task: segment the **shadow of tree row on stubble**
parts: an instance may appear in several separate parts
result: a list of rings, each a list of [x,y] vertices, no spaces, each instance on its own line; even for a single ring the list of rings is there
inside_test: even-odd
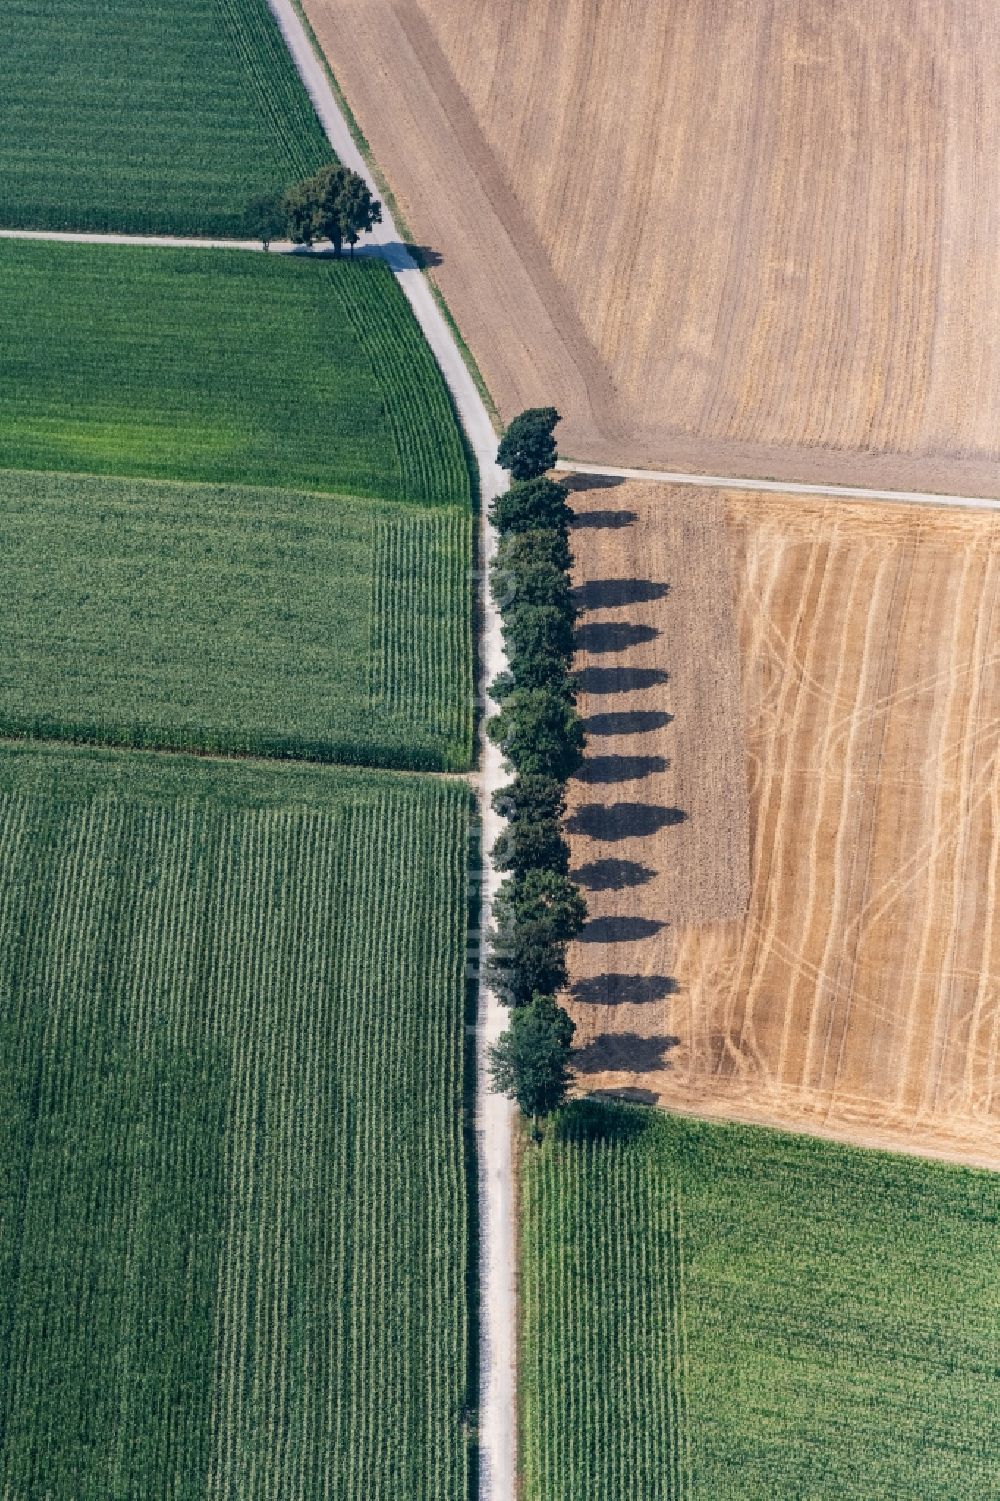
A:
[[[567,822],[567,830],[613,846],[626,840],[647,838],[686,819],[684,809],[628,800],[584,803]],[[651,1072],[669,1068],[668,1054],[680,1041],[673,1035],[648,1036],[627,1032],[599,1034],[577,1050],[573,1059],[580,1074],[610,1071]],[[656,1004],[676,994],[679,987],[672,975],[610,971],[577,981],[572,992],[577,1003],[613,1006]],[[665,581],[626,577],[589,579],[574,591],[580,612],[622,611],[667,597],[670,586]],[[597,697],[654,689],[670,681],[665,668],[589,662],[576,676],[581,692]],[[656,640],[661,633],[655,626],[619,618],[586,620],[577,627],[577,646],[591,657],[610,656]],[[657,754],[622,753],[587,755],[578,781],[592,787],[639,780],[670,768],[667,757]],[[584,889],[594,892],[635,890],[656,878],[656,869],[639,861],[610,854],[579,866],[573,876]],[[670,725],[674,715],[658,708],[601,709],[583,720],[590,740],[648,734]],[[654,917],[620,914],[591,918],[578,938],[582,944],[636,944],[660,933],[667,924]],[[576,517],[578,528],[619,530],[638,520],[634,512],[622,510],[591,510]],[[579,490],[611,488],[620,482],[612,477],[572,475],[569,488]],[[634,1102],[656,1103],[654,1092],[633,1088],[623,1092]],[[607,1111],[593,1119],[603,1135],[609,1128]],[[588,1129],[586,1112],[578,1116],[575,1129]]]

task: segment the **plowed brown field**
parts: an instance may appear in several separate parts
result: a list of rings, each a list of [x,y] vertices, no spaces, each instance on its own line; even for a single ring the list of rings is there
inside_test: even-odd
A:
[[[305,0],[305,8],[416,236],[442,255],[438,279],[505,418],[524,405],[555,402],[565,415],[560,445],[575,458],[794,479],[996,494],[1000,489],[1000,10],[991,0],[743,0],[481,0],[472,10],[464,0]]]
[[[580,1087],[625,1091],[685,1110],[788,1126],[1000,1166],[1000,529],[990,515],[666,487],[623,486],[575,494],[584,522],[573,535],[585,606],[602,579],[604,611],[583,614],[583,712],[619,735],[591,735],[589,755],[599,760],[598,784],[586,779],[576,792],[574,867],[587,885],[593,924],[572,950]],[[750,899],[745,917],[692,924],[705,889],[739,902],[738,862],[725,838],[739,783],[714,774],[708,798],[698,782],[701,767],[724,764],[734,745],[732,678],[719,633],[735,579],[750,790]],[[716,568],[701,572],[682,598],[672,590],[639,606],[609,580],[684,579],[699,514],[704,528],[717,528]],[[685,674],[702,631],[705,663],[695,693],[675,698],[677,664]],[[586,806],[627,800],[615,781],[615,756],[626,778],[631,822]],[[672,761],[670,773],[642,768],[640,754]],[[681,823],[660,816],[675,803],[689,816]],[[721,666],[718,698],[709,667]]]

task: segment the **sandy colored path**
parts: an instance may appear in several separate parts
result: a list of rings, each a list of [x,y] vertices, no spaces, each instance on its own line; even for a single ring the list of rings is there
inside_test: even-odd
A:
[[[573,539],[581,580],[636,577],[632,559],[655,558],[665,510],[711,507],[725,518],[716,575],[703,574],[685,601],[685,630],[715,642],[720,608],[735,596],[750,818],[750,894],[745,915],[695,922],[673,894],[688,858],[680,840],[690,824],[663,821],[664,800],[630,788],[631,823],[595,815],[573,832],[574,866],[612,865],[591,902],[596,927],[571,952],[580,1088],[614,1091],[695,1114],[750,1121],[1000,1168],[1000,531],[993,516],[975,511],[733,491],[670,490],[609,482],[574,498],[598,516]],[[595,674],[592,655],[581,654],[585,716],[629,709],[645,718],[612,721],[618,733],[641,732],[641,755],[694,762],[679,771],[690,783],[733,703],[729,682],[701,681],[698,696],[707,731],[685,745],[672,702],[674,662],[686,656],[669,594],[608,618],[649,628],[598,659],[614,671]],[[661,769],[636,763],[637,740],[617,745],[598,775],[608,805],[620,801],[618,777],[656,779]],[[671,517],[673,572],[684,562],[684,529]],[[688,800],[689,822],[711,827],[712,809]],[[578,797],[597,802],[597,787],[585,780]],[[593,736],[587,756],[608,754]]]

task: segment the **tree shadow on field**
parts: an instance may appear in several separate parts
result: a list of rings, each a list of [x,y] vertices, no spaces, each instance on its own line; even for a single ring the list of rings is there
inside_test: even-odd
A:
[[[573,523],[573,530],[594,529],[625,529],[639,518],[636,512],[624,509],[619,510],[608,509],[577,513]]]
[[[594,490],[612,489],[620,486],[626,482],[622,476],[589,473],[576,471],[563,473],[561,481],[569,491],[584,492]]]
[[[653,868],[634,861],[608,857],[580,867],[573,872],[573,879],[586,890],[595,891],[618,890],[635,887],[645,884],[655,876],[656,872]]]
[[[672,722],[674,716],[667,711],[634,709],[593,714],[584,719],[584,726],[588,735],[599,737],[647,733],[665,727]]]
[[[587,757],[577,775],[577,780],[583,783],[596,785],[638,780],[654,773],[666,771],[671,763],[667,758],[660,756],[610,756]]]
[[[421,269],[428,269],[440,266],[443,262],[443,257],[439,251],[430,246],[411,243],[407,243],[405,247]]]
[[[624,607],[636,604],[650,602],[664,598],[669,592],[669,585],[646,579],[617,578],[588,580],[574,591],[579,607],[585,610],[594,610]]]
[[[612,842],[635,837],[646,837],[663,829],[685,822],[688,816],[682,809],[631,802],[618,802],[609,804],[588,804],[581,807],[567,820],[566,827],[571,833],[581,833],[597,840]]]
[[[624,621],[603,621],[584,624],[577,629],[575,639],[577,648],[596,654],[624,651],[635,645],[650,642],[661,634],[654,626]]]
[[[665,1056],[680,1044],[680,1038],[672,1034],[648,1037],[633,1033],[605,1033],[597,1036],[572,1055],[572,1065],[577,1071],[586,1073],[619,1072],[641,1073],[658,1071],[670,1066]]]
[[[665,684],[669,681],[669,673],[662,668],[622,666],[595,666],[586,667],[578,671],[576,675],[580,690],[593,695],[615,694],[636,691]]]
[[[618,1103],[609,1092],[594,1093],[570,1101],[559,1113],[554,1122],[553,1131],[556,1140],[571,1142],[615,1143],[628,1144],[639,1140],[656,1119],[652,1112],[633,1108],[628,1102]],[[648,1101],[639,1101],[637,1096],[648,1092],[635,1090],[635,1103],[655,1103],[657,1097],[651,1094]],[[633,1092],[621,1091],[622,1098],[628,1093],[628,1100],[633,1100]]]
[[[587,922],[578,935],[577,941],[583,944],[599,943],[638,942],[653,936],[666,926],[665,921],[640,916],[620,915],[607,915],[594,918]]]
[[[616,972],[609,972],[599,976],[578,980],[573,988],[573,998],[580,1003],[611,1005],[630,1004],[637,1005],[655,1003],[678,993],[680,987],[674,977],[661,975],[641,975]]]

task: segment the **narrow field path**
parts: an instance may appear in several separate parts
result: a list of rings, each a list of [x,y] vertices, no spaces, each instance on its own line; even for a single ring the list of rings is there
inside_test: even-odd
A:
[[[480,1501],[514,1501],[516,1487],[515,1374],[515,1244],[512,1143],[513,1106],[488,1088],[488,1048],[504,1029],[505,1015],[494,995],[480,983],[478,1012],[476,1122],[479,1180],[479,1340],[480,1408],[479,1413]],[[442,371],[478,465],[481,503],[480,588],[480,694],[484,703],[486,683],[506,666],[498,616],[489,597],[488,578],[497,539],[486,519],[489,502],[506,488],[506,477],[495,464],[497,438],[487,410],[425,276],[416,265],[383,202],[383,222],[367,240],[368,252],[380,254],[393,270]],[[291,0],[267,0],[333,148],[342,163],[362,176],[376,195],[380,193],[343,117],[327,76]],[[498,751],[483,735],[481,746],[481,783],[482,842],[480,955],[484,953],[490,905],[498,880],[489,855],[500,823],[491,806],[491,795],[505,780]]]
[[[685,485],[793,495],[797,494],[851,500],[957,507],[986,510],[1000,510],[1000,498],[966,496],[934,492],[891,490],[812,483],[750,479],[738,477],[608,466],[562,459],[557,462],[556,468],[561,471],[668,485]]]

